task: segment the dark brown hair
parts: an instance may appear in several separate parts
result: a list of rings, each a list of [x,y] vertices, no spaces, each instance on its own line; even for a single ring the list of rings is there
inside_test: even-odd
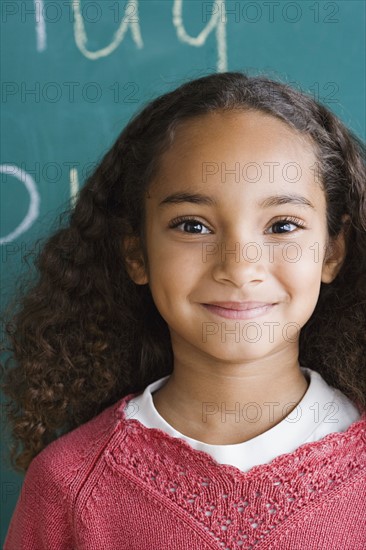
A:
[[[155,306],[148,285],[136,285],[127,274],[121,244],[126,235],[139,236],[147,262],[144,233],[144,194],[157,172],[160,156],[172,143],[179,124],[190,118],[217,110],[257,110],[276,117],[312,140],[317,153],[321,182],[327,199],[327,220],[329,236],[336,236],[342,228],[341,215],[350,214],[346,260],[332,284],[321,284],[320,296],[313,314],[300,333],[299,361],[301,365],[318,371],[329,384],[339,389],[364,411],[366,407],[365,361],[366,353],[366,272],[365,149],[361,141],[326,108],[308,96],[284,84],[265,77],[249,77],[240,72],[227,72],[207,76],[188,82],[149,103],[132,118],[81,189],[75,207],[64,213],[70,216],[65,227],[60,227],[46,240],[35,260],[39,279],[18,289],[4,326],[11,345],[3,350],[13,353],[2,366],[4,378],[1,388],[10,399],[6,404],[7,418],[12,427],[11,465],[18,471],[25,471],[33,458],[50,442],[100,413],[104,409],[129,393],[142,391],[148,384],[172,372],[173,356],[168,328]]]

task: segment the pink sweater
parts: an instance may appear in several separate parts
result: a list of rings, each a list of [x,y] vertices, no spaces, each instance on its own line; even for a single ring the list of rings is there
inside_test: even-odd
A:
[[[186,441],[170,436],[161,430],[147,428],[137,420],[127,418],[124,411],[127,401],[138,394],[129,394],[93,419],[50,444],[34,458],[27,472],[5,541],[4,550],[240,550],[248,549],[305,550],[365,550],[366,543],[366,412],[344,432],[332,433],[318,441],[302,445],[292,453],[280,455],[268,464],[255,466],[245,473],[233,466],[218,463],[207,453],[192,448]]]

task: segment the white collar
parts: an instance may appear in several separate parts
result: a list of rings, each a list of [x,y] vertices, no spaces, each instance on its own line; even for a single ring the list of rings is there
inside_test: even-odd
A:
[[[188,437],[176,430],[161,417],[154,405],[152,394],[166,383],[170,375],[161,378],[147,386],[143,392],[128,402],[126,409],[133,410],[133,415],[126,416],[136,419],[148,428],[158,428],[173,437],[177,437],[185,440],[195,449],[204,451],[212,456],[220,463],[226,463],[234,465],[245,471],[255,465],[265,463],[282,454],[292,452],[304,443],[315,441],[330,433],[344,431],[352,423],[360,418],[360,413],[353,403],[340,391],[328,385],[318,372],[304,367],[300,367],[310,384],[305,394],[295,409],[278,424],[267,431],[247,441],[241,443],[228,445],[211,445]],[[250,411],[247,416],[254,416],[254,412]]]

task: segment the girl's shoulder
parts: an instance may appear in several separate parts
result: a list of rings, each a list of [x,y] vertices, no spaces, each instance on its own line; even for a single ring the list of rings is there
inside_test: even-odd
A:
[[[79,524],[74,528],[75,521],[79,521],[78,510],[84,513],[85,509],[83,497],[88,498],[100,479],[100,474],[105,468],[109,450],[119,446],[119,439],[124,433],[123,425],[124,421],[118,411],[126,398],[122,398],[85,423],[58,438],[44,448],[31,462],[25,476],[9,528],[4,548],[8,549],[21,548],[54,548],[67,549],[75,547],[75,537],[79,530]]]
[[[137,394],[129,394],[106,408],[96,416],[67,433],[60,436],[44,448],[31,462],[24,481],[30,485],[34,482],[43,483],[43,487],[47,487],[58,492],[64,490],[69,493],[71,484],[77,489],[78,482],[83,483],[86,475],[95,469],[97,461],[108,451],[108,447],[114,435],[123,437],[124,432],[123,427],[127,419],[124,412],[125,402]]]

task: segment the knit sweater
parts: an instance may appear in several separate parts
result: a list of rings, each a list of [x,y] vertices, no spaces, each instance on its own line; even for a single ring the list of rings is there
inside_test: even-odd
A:
[[[293,452],[280,455],[267,464],[258,464],[245,473],[232,465],[220,464],[207,453],[193,448],[184,440],[173,437],[159,429],[149,429],[136,419],[127,417],[128,403],[138,393],[126,396],[91,420],[51,443],[34,458],[27,472],[5,541],[4,550],[239,550],[254,548],[258,550],[364,550],[366,546],[366,412],[344,432],[332,433],[317,441],[303,444]]]

